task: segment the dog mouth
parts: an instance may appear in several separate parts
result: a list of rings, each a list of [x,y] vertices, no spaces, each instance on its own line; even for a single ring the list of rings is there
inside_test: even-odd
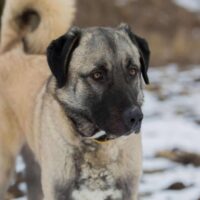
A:
[[[89,139],[99,142],[105,142],[109,141],[114,140],[122,136],[129,136],[131,134],[139,134],[139,132],[141,131],[132,129],[124,133],[118,134],[111,133],[108,131],[103,130],[98,127],[98,126],[93,123],[87,123],[85,120],[84,126],[77,126],[77,122],[76,124],[74,120],[71,121],[74,123],[75,128],[82,138]]]
[[[89,139],[99,142],[104,142],[116,139],[122,136],[127,136],[133,133],[136,134],[140,133],[139,132],[139,130],[132,130],[134,129],[123,131],[119,129],[118,131],[117,126],[113,134],[111,131],[112,130],[104,130],[87,117],[73,114],[70,117],[71,120],[74,125],[74,127],[79,134],[82,138]]]
[[[120,136],[112,134],[106,133],[106,131],[101,130],[97,132],[93,135],[94,136],[88,137],[86,138],[92,139],[98,142],[106,142],[112,140],[114,140],[120,137],[124,136],[128,136],[132,134],[139,134],[140,131],[136,131],[132,130],[124,134],[123,134]]]

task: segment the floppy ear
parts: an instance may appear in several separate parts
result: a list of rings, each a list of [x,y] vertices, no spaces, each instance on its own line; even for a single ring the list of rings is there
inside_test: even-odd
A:
[[[77,46],[78,46],[81,35],[81,31],[79,28],[73,27],[75,28],[71,28],[69,32],[55,40],[51,42],[51,43],[47,49],[47,60],[50,68],[57,81],[57,85],[59,89],[60,88],[64,86],[67,80],[67,74],[69,65],[73,52]]]
[[[118,27],[121,29],[122,29],[127,33],[131,40],[138,48],[140,55],[141,70],[143,78],[146,84],[149,84],[149,80],[147,72],[148,70],[150,58],[150,50],[147,41],[145,39],[138,36],[131,31],[130,27],[126,24],[123,24]]]

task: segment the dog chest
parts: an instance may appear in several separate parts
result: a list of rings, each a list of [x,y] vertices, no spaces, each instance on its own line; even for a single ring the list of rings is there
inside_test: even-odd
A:
[[[116,145],[112,147],[100,148],[101,146],[91,143],[92,144],[86,143],[88,144],[83,146],[79,149],[72,148],[75,150],[70,156],[73,163],[74,164],[69,167],[74,169],[74,174],[66,178],[64,182],[56,188],[56,192],[57,200],[95,200],[133,200],[134,190],[138,188],[134,181],[139,181],[134,178],[139,175],[135,167],[137,162],[133,159],[131,155],[135,152],[132,150],[127,152],[126,148],[121,148],[121,145]]]
[[[66,200],[64,199],[73,200],[126,200],[130,200],[130,191],[131,185],[128,186],[127,179],[123,181],[116,180],[112,174],[112,172],[105,168],[98,168],[100,169],[91,168],[91,166],[87,164],[83,164],[81,167],[80,171],[77,171],[77,174],[76,179],[67,184],[69,186],[62,189],[64,190],[59,190],[59,194],[57,193],[58,200]]]
[[[92,199],[103,200],[110,199],[114,200],[118,200],[122,199],[122,191],[121,189],[117,187],[116,181],[111,171],[106,168],[102,167],[95,168],[89,163],[84,163],[85,164],[82,164],[79,173],[79,177],[75,184],[75,187],[71,195],[74,200],[80,200],[78,199],[85,200],[94,200]]]
[[[56,194],[59,196],[58,200],[65,200],[66,198],[69,200],[126,200],[130,200],[131,198],[132,181],[131,178],[115,176],[113,168],[118,167],[118,164],[114,162],[107,165],[102,165],[95,163],[88,162],[84,157],[84,159],[76,160],[75,162],[76,174],[73,180],[72,180],[66,184],[68,186],[58,191],[60,192]]]

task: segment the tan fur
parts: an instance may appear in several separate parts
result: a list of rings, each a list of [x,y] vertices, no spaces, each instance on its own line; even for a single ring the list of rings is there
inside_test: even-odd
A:
[[[33,119],[32,118],[33,108],[35,104],[35,97],[44,81],[46,80],[50,73],[47,65],[45,56],[26,55],[23,49],[26,49],[27,53],[44,54],[49,43],[57,37],[67,31],[71,24],[74,17],[75,9],[74,0],[59,0],[55,1],[43,0],[6,0],[5,8],[2,17],[1,40],[1,51],[0,60],[0,140],[0,200],[3,200],[6,191],[10,183],[14,169],[16,157],[21,149],[25,141],[25,134],[31,134],[32,124]],[[37,28],[33,31],[31,28],[32,24],[19,24],[19,18],[29,9],[36,11],[40,17],[40,22]],[[22,45],[22,41],[26,41]]]
[[[16,157],[25,141],[25,133],[30,133],[30,129],[32,129],[32,115],[35,102],[35,97],[39,90],[42,84],[46,79],[49,75],[49,72],[45,56],[41,56],[25,55],[21,50],[16,48],[12,51],[0,56],[0,101],[0,169],[0,199],[3,200],[3,196],[9,184],[9,180],[13,172]]]
[[[73,18],[74,20],[75,9],[74,0],[55,0],[57,1],[51,0],[6,0],[5,8],[3,14],[2,20],[1,43],[2,51],[6,51],[12,48],[12,46],[20,40],[24,39],[27,44],[29,53],[45,53],[46,48],[51,41],[59,36],[63,33],[66,32],[71,25]],[[24,11],[25,11],[31,8],[40,14],[41,21],[37,29],[33,31],[31,31],[29,26],[20,27],[16,20],[22,15]]]

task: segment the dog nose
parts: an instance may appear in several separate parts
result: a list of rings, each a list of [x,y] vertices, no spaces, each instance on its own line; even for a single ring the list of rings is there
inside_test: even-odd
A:
[[[127,126],[131,131],[135,131],[136,133],[140,131],[141,125],[143,118],[143,114],[140,108],[139,107],[135,107],[133,108],[127,109],[124,114],[124,121]]]

